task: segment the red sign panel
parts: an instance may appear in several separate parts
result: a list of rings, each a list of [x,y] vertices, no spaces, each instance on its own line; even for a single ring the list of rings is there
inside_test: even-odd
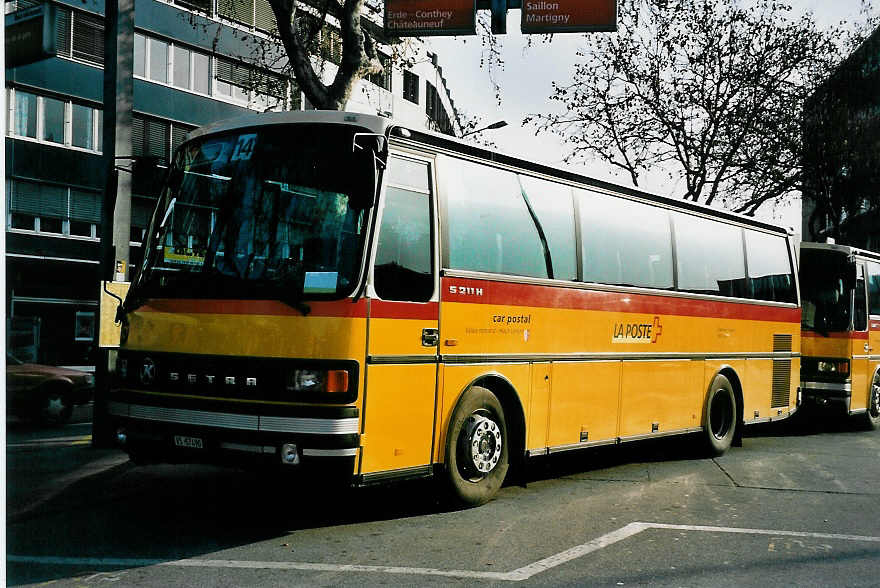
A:
[[[475,0],[385,0],[385,16],[384,25],[387,34],[395,36],[423,36],[475,34],[475,21],[476,7]]]
[[[617,9],[617,0],[523,0],[521,29],[523,33],[544,33],[616,31]]]

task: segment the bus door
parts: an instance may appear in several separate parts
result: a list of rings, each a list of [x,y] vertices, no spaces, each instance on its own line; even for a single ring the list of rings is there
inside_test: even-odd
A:
[[[869,385],[869,373],[868,375],[870,346],[869,342],[866,274],[863,261],[857,260],[855,264],[855,271],[856,277],[853,295],[853,331],[851,341],[851,375],[852,387],[850,405],[850,410],[866,409],[867,405]]]
[[[386,185],[380,211],[375,259],[372,269],[372,282],[369,291],[369,318],[361,464],[360,472],[365,480],[430,472],[437,384],[438,334],[437,256],[434,195],[430,160],[391,154],[386,172]]]

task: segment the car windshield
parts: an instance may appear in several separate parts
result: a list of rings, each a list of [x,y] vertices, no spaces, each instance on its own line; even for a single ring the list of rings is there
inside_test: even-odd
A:
[[[822,333],[848,331],[851,327],[852,299],[852,287],[848,283],[847,276],[852,267],[846,254],[836,251],[820,251],[803,249],[801,253],[800,266],[800,277],[802,301],[802,328]]]
[[[371,193],[375,179],[361,158],[373,155],[352,150],[354,126],[285,125],[262,127],[201,138],[185,143],[177,153],[151,225],[145,260],[135,284],[141,297],[232,298],[270,299],[339,298],[351,294],[358,282],[369,206],[363,206],[365,189]]]

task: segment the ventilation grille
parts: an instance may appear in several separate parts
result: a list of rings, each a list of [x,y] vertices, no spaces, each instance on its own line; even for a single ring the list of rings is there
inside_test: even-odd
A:
[[[771,408],[779,408],[789,406],[790,402],[791,380],[791,360],[773,360],[772,391]]]
[[[793,339],[791,334],[773,334],[773,352],[792,352],[792,343]]]

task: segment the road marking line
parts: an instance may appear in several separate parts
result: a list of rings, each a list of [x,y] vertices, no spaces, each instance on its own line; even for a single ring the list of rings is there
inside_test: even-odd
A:
[[[7,448],[25,448],[44,447],[57,446],[82,445],[91,443],[92,437],[90,434],[85,436],[62,437],[37,439],[20,443],[7,444]]]
[[[376,566],[353,564],[330,564],[299,562],[224,560],[193,558],[169,561],[160,559],[106,558],[7,555],[7,562],[52,565],[131,567],[165,566],[178,567],[244,569],[268,569],[331,572],[358,572],[424,576],[437,576],[467,579],[482,579],[513,582],[526,580],[538,574],[597,551],[650,529],[724,533],[751,535],[763,535],[880,543],[880,536],[870,536],[727,527],[634,522],[590,541],[509,572],[484,572],[464,570],[447,570],[398,566]]]
[[[677,525],[657,523],[649,523],[649,528],[677,530],[744,534],[763,535],[769,535],[791,537],[799,537],[817,539],[829,539],[849,541],[868,542],[880,542],[880,537],[872,536],[804,532],[771,530],[707,526],[681,525]]]

